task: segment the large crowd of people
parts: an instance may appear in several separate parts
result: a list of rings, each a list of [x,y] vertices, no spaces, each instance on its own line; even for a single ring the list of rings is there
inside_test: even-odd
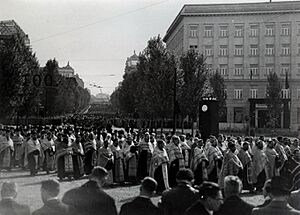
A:
[[[162,195],[157,214],[205,214],[214,211],[218,214],[233,214],[251,214],[253,206],[242,201],[238,196],[242,189],[254,193],[261,193],[267,184],[272,184],[273,179],[284,180],[283,193],[287,197],[290,191],[296,191],[300,189],[300,158],[299,139],[283,137],[272,138],[258,137],[240,137],[226,136],[221,134],[216,137],[212,135],[206,140],[201,139],[201,133],[197,132],[195,137],[189,134],[176,135],[172,134],[157,134],[142,130],[113,130],[110,126],[105,129],[95,128],[87,128],[70,125],[50,126],[31,126],[15,128],[11,127],[0,127],[0,168],[5,171],[11,171],[18,167],[29,171],[30,175],[35,176],[40,170],[49,173],[56,173],[59,180],[76,180],[88,174],[90,181],[81,187],[68,192],[64,195],[63,202],[68,205],[79,214],[117,214],[112,197],[107,196],[99,202],[94,202],[92,192],[96,195],[104,195],[101,186],[120,186],[130,184],[141,184],[141,196],[132,203],[122,206],[120,214],[135,214],[133,206],[152,207],[150,202],[141,201],[145,197],[149,197],[154,193]],[[53,194],[47,193],[47,186],[58,186],[55,181],[42,183],[42,192],[51,199]],[[236,213],[232,211],[232,205],[240,205]],[[253,210],[253,214],[262,214],[260,209]],[[89,212],[90,203],[94,209]],[[15,185],[8,184],[11,190]],[[273,193],[265,196],[272,196],[276,199]],[[224,204],[222,195],[226,198]],[[156,214],[154,208],[151,214]],[[233,190],[227,190],[228,186]],[[191,207],[194,202],[198,203]]]

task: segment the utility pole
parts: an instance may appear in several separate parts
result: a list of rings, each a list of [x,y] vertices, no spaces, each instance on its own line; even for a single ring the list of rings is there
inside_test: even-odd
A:
[[[174,79],[173,94],[174,95],[173,102],[173,133],[176,134],[176,91],[177,75],[177,68],[175,68],[174,71]]]

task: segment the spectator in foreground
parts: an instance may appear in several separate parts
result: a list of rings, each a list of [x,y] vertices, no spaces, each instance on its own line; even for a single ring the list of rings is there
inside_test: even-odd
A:
[[[297,190],[292,192],[290,197],[288,201],[288,202],[294,209],[299,210],[300,210],[300,188]]]
[[[165,215],[183,215],[186,209],[191,206],[194,202],[198,200],[198,191],[192,187],[192,183],[194,178],[194,176],[193,172],[189,169],[184,168],[179,170],[176,176],[176,178],[177,186],[173,188],[170,190],[163,192],[160,205],[159,206],[164,212]]]
[[[17,187],[16,183],[12,182],[4,182],[2,186],[1,193],[2,200],[0,202],[0,214],[3,215],[30,215],[30,210],[29,206],[17,203],[15,200],[17,196]]]
[[[243,186],[241,181],[239,177],[230,175],[231,176],[226,176],[224,180],[224,190],[225,200],[223,205],[222,205],[217,213],[219,215],[251,215],[252,210],[254,206],[249,204],[240,198],[240,193],[242,192],[242,188]]]
[[[114,199],[101,189],[104,183],[105,184],[108,174],[107,170],[102,167],[96,166],[92,171],[89,177],[89,181],[84,184],[78,188],[72,189],[66,192],[62,200],[66,204],[72,207],[73,210],[76,210],[71,214],[90,215],[117,215],[117,211]]]
[[[186,210],[185,214],[188,215],[210,215],[217,211],[220,207],[223,202],[222,194],[218,184],[217,184],[213,182],[208,182],[204,181],[199,187],[200,200],[195,203],[190,207]]]
[[[58,195],[60,190],[60,186],[58,181],[52,179],[48,180],[42,181],[41,190],[41,197],[44,204],[44,206],[38,210],[34,211],[32,215],[66,215],[68,212],[68,206],[63,203],[58,199]]]
[[[145,177],[142,182],[142,183],[140,187],[140,192],[139,196],[134,199],[133,201],[126,203],[125,204],[121,206],[120,215],[141,215],[139,214],[148,215],[159,215],[159,210],[157,206],[156,206],[152,203],[150,198],[155,194],[155,191],[157,187],[157,183],[153,178],[149,177]]]
[[[292,208],[287,202],[288,199],[290,195],[289,186],[287,181],[284,177],[276,176],[272,178],[271,183],[270,192],[272,200],[266,207],[253,209],[252,214],[253,215],[300,215],[300,211],[298,211]]]

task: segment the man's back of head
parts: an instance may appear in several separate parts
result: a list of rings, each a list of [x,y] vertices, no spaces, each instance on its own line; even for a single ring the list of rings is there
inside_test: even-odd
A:
[[[93,168],[92,172],[89,176],[89,179],[92,181],[96,181],[100,187],[101,186],[105,183],[105,182],[107,178],[108,174],[107,170],[103,167],[97,166]]]
[[[14,182],[4,182],[1,189],[1,195],[2,199],[15,199],[17,195],[17,184]]]
[[[270,191],[270,195],[271,195],[273,199],[280,199],[285,200],[289,197],[290,193],[288,181],[286,178],[279,176],[274,176],[271,180]]]
[[[194,174],[191,170],[186,168],[183,168],[179,170],[176,175],[176,179],[177,183],[187,183],[191,184],[194,179]]]
[[[43,202],[46,202],[48,199],[55,198],[57,197],[60,191],[60,185],[58,181],[53,179],[48,179],[50,180],[45,180],[41,182],[41,193]]]
[[[140,189],[140,195],[146,196],[148,197],[152,197],[155,192],[156,188],[157,188],[157,184],[156,180],[150,177],[145,177],[142,182]]]
[[[228,175],[230,176],[226,176],[224,180],[224,193],[226,198],[230,197],[231,196],[239,196],[242,190],[242,183],[238,176]]]

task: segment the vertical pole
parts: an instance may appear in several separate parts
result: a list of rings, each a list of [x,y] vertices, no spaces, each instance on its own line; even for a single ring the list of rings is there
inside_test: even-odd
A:
[[[177,72],[175,67],[174,72],[174,79],[173,94],[174,95],[173,102],[173,132],[175,135],[176,131],[176,88],[177,76]]]

